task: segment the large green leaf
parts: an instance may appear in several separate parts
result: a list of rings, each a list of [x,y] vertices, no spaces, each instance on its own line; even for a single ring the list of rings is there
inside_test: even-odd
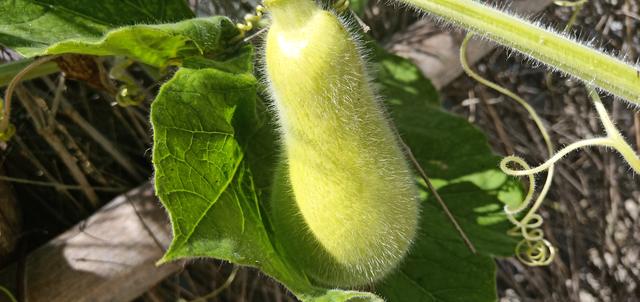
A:
[[[188,19],[194,16],[184,0],[41,0],[2,0],[0,4],[0,43],[6,47],[14,49],[26,56],[39,55],[50,45],[66,40],[90,41],[98,39],[109,30],[122,26],[138,24],[156,24],[173,22]]]
[[[499,158],[493,154],[483,133],[463,119],[446,112],[434,105],[437,101],[437,94],[432,93],[432,86],[422,80],[416,80],[410,85],[402,85],[400,79],[412,77],[398,77],[399,72],[389,72],[384,70],[402,70],[403,60],[378,50],[375,55],[383,67],[385,61],[391,67],[379,72],[377,81],[380,85],[395,124],[403,140],[408,144],[420,165],[425,169],[438,189],[440,195],[476,248],[479,254],[472,254],[424,184],[421,191],[424,202],[421,215],[421,228],[414,247],[404,263],[378,287],[378,293],[391,302],[434,301],[493,301],[497,300],[494,256],[512,256],[517,241],[505,233],[510,227],[502,210],[505,204],[519,203],[523,195],[519,184],[497,169]],[[420,93],[411,93],[421,87]]]
[[[408,257],[403,265],[378,288],[378,292],[389,301],[397,302],[402,301],[412,302],[417,301],[425,302],[434,301],[444,301],[449,302],[454,301],[465,302],[472,301],[477,302],[496,301],[495,272],[495,263],[490,257],[474,255],[467,250],[452,246],[449,241],[440,242],[441,237],[431,237],[424,235],[415,243],[414,250]],[[440,223],[446,222],[444,218],[435,220]],[[424,234],[435,230],[423,230]]]
[[[234,56],[220,61],[202,59],[190,61],[189,68],[182,68],[173,79],[163,85],[151,111],[154,130],[154,160],[157,192],[171,216],[174,239],[163,261],[194,257],[212,257],[258,268],[281,282],[303,301],[383,301],[376,294],[325,288],[314,284],[296,267],[280,255],[264,209],[278,156],[274,123],[257,95],[258,81],[252,76],[250,49],[245,48]],[[393,94],[389,105],[399,130],[423,163],[440,162],[450,168],[435,170],[426,165],[429,172],[437,176],[436,183],[442,196],[478,249],[479,255],[471,254],[429,193],[423,188],[423,205],[420,234],[408,258],[395,273],[376,286],[378,293],[388,301],[495,301],[495,267],[492,256],[507,256],[512,252],[514,241],[505,235],[507,226],[500,211],[504,203],[520,193],[506,175],[496,171],[497,157],[492,154],[482,133],[462,119],[453,116],[433,106],[438,100],[427,79],[411,77],[412,68],[400,58],[379,55],[374,63],[382,66],[377,77],[384,94]],[[463,159],[479,161],[483,164],[458,164],[456,157],[441,154],[454,154]],[[401,92],[393,92],[404,88],[403,83],[423,90]],[[461,141],[469,146],[461,149]]]
[[[482,132],[464,120],[442,111],[438,108],[422,106],[413,102],[406,102],[400,105],[391,104],[392,117],[397,123],[399,132],[409,146],[420,163],[429,173],[432,178],[452,179],[498,167],[498,157],[493,154]]]
[[[439,96],[437,90],[432,84],[423,74],[418,67],[409,60],[387,52],[374,41],[367,41],[365,45],[371,55],[373,69],[376,73],[375,80],[386,103],[393,109],[399,108],[406,103],[411,106],[430,105],[439,106]]]
[[[113,55],[123,55],[150,65],[163,66],[171,62],[194,56],[209,55],[214,56],[220,54],[226,46],[225,42],[238,33],[235,27],[228,18],[216,16],[216,17],[192,19],[176,23],[156,25],[134,25],[115,29],[106,33],[103,37],[95,38],[74,39],[55,43],[41,50],[38,54],[54,54],[77,53],[102,56]]]
[[[502,202],[495,196],[469,182],[461,182],[444,186],[437,190],[477,249],[478,254],[472,254],[456,232],[438,204],[431,196],[424,204],[422,211],[420,234],[412,251],[399,269],[385,280],[379,288],[379,293],[390,301],[398,302],[403,301],[477,301],[496,301],[495,264],[492,255],[508,256],[512,254],[515,241],[503,233],[509,227],[502,212]]]
[[[151,65],[162,67],[172,63],[195,60],[204,55],[212,57],[217,56],[224,56],[223,50],[229,46],[225,43],[238,33],[231,21],[225,17],[216,16],[216,17],[192,19],[175,23],[155,25],[132,25],[111,30],[102,35],[77,37],[65,40],[54,41],[50,44],[33,45],[28,47],[17,47],[16,49],[26,55],[49,55],[71,53],[103,56],[116,55],[126,56],[132,59]],[[0,42],[4,42],[1,35]]]
[[[153,162],[156,168],[155,181],[157,193],[171,217],[174,239],[162,261],[191,257],[212,257],[268,270],[272,266],[282,265],[272,246],[266,229],[251,172],[247,164],[244,141],[253,135],[249,126],[246,132],[241,130],[256,121],[250,111],[255,107],[257,82],[250,72],[235,74],[211,68],[193,69],[182,67],[171,80],[163,85],[151,109],[151,119],[154,130]]]
[[[158,195],[171,216],[174,239],[162,261],[194,257],[211,257],[258,268],[279,280],[298,296],[306,301],[346,301],[354,299],[366,299],[370,301],[383,301],[371,293],[326,289],[312,285],[303,274],[284,260],[275,250],[261,202],[267,199],[265,194],[276,157],[275,140],[272,124],[262,110],[257,110],[257,83],[249,68],[241,71],[234,67],[227,67],[237,72],[232,72],[208,67],[214,65],[220,66],[233,63],[200,61],[204,68],[181,68],[169,82],[164,84],[152,106],[152,121],[154,128],[154,144],[153,159],[156,169],[155,182]],[[238,58],[252,58],[242,52]]]
[[[496,301],[495,264],[492,256],[512,256],[517,241],[505,234],[510,227],[502,210],[505,204],[519,202],[522,193],[517,183],[496,169],[497,159],[489,150],[484,137],[479,131],[462,119],[451,115],[435,107],[417,104],[407,99],[403,106],[392,106],[397,127],[421,163],[428,163],[437,160],[454,169],[445,169],[439,165],[424,165],[429,174],[445,178],[431,179],[437,186],[440,195],[476,248],[478,253],[472,254],[431,194],[422,186],[423,205],[420,231],[414,247],[404,263],[378,287],[378,293],[390,301],[396,302],[427,301]],[[461,159],[479,160],[482,164],[467,163],[459,164],[455,156],[439,156],[453,153]],[[461,148],[459,139],[464,139],[466,146]],[[443,130],[447,135],[440,135]]]
[[[377,72],[376,81],[400,133],[420,163],[429,173],[432,178],[453,179],[478,172],[497,167],[498,157],[493,154],[482,132],[464,120],[442,111],[439,107],[439,96],[434,86],[424,76],[418,68],[408,60],[387,52],[372,42],[368,42],[367,47],[372,55],[374,67]],[[434,148],[434,146],[444,146],[441,148]],[[456,146],[448,149],[447,146]]]
[[[171,215],[174,229],[174,240],[166,255],[167,259],[190,256],[205,256],[209,253],[224,254],[226,259],[238,263],[244,263],[245,258],[255,258],[265,251],[252,250],[255,254],[245,256],[233,253],[234,249],[243,248],[243,236],[257,237],[255,228],[261,226],[254,223],[245,223],[245,216],[259,215],[258,209],[244,208],[248,205],[257,205],[249,171],[243,162],[244,152],[236,138],[237,132],[234,126],[234,121],[243,109],[251,106],[256,97],[256,80],[249,74],[230,74],[214,69],[184,69],[179,71],[161,90],[152,107],[152,122],[154,126],[154,163],[156,167],[155,180],[158,194]],[[199,249],[193,242],[210,242],[218,238],[224,238],[215,245],[218,250]]]

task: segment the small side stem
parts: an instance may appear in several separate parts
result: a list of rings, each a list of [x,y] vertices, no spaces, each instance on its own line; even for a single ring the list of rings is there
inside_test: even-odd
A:
[[[58,56],[50,56],[48,57],[43,57],[36,60],[17,73],[8,85],[6,90],[4,99],[5,101],[2,119],[0,119],[0,133],[4,133],[9,127],[11,108],[11,101],[13,94],[13,92],[18,84],[21,82],[24,77],[37,67],[56,58]]]
[[[638,155],[624,138],[609,116],[596,90],[592,87],[587,87],[589,91],[589,95],[593,101],[597,112],[605,129],[605,130],[610,141],[610,146],[617,150],[636,173],[640,174],[640,158]]]
[[[513,156],[505,157],[501,163],[501,169],[506,173],[512,176],[524,176],[541,173],[547,170],[562,158],[573,151],[587,147],[594,146],[605,146],[612,147],[615,145],[610,137],[601,137],[597,138],[587,139],[575,142],[555,153],[555,155],[539,166],[529,169],[519,170],[515,170],[506,165],[513,160]]]
[[[34,61],[34,59],[30,58],[11,62],[3,63],[0,67],[0,88],[8,85],[15,76]],[[33,69],[27,74],[22,77],[23,80],[28,80],[51,74],[61,71],[58,66],[55,62],[48,62],[38,66]]]
[[[409,146],[404,142],[396,131],[398,139],[414,166],[418,171],[421,177],[425,182],[439,204],[442,208],[446,215],[453,225],[456,230],[459,234],[468,248],[474,255],[478,252],[475,247],[455,218],[433,185],[430,179],[413,154]]]

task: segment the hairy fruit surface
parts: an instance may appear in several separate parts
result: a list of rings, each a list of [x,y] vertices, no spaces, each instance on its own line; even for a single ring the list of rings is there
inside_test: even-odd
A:
[[[279,121],[284,150],[284,163],[278,171],[272,197],[271,210],[275,232],[286,256],[293,259],[308,276],[320,283],[333,286],[355,286],[370,283],[380,279],[397,266],[407,252],[416,233],[419,209],[414,181],[401,149],[367,78],[364,61],[361,57],[355,41],[335,15],[318,7],[312,0],[266,0],[273,21],[266,41],[266,70]]]

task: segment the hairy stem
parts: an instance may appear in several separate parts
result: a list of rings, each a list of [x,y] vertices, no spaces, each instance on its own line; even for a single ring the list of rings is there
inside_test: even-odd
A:
[[[564,72],[636,104],[640,104],[640,69],[591,47],[580,43],[553,31],[534,24],[508,13],[472,0],[397,0],[417,7],[427,12],[438,16],[447,21],[475,32],[498,43],[518,51],[557,70]]]
[[[0,64],[0,88],[8,85],[15,76],[26,67],[34,61],[33,57],[28,59],[23,59],[16,61]],[[22,77],[22,80],[28,80],[55,73],[60,71],[58,65],[54,62],[48,62],[37,66],[34,68],[27,74]]]
[[[46,63],[58,57],[59,56],[50,56],[48,57],[42,57],[34,61],[25,67],[17,73],[8,85],[5,91],[4,105],[3,108],[2,117],[0,120],[0,133],[7,131],[10,125],[10,120],[11,108],[13,92],[16,87],[24,78],[27,75],[33,70],[45,63]]]
[[[521,170],[515,170],[507,166],[507,164],[514,160],[512,157],[508,157],[504,158],[501,164],[501,169],[506,173],[513,176],[525,176],[540,173],[546,171],[562,158],[573,151],[592,146],[604,146],[613,147],[611,139],[607,137],[601,137],[599,138],[595,138],[582,140],[573,143],[557,152],[553,157],[549,159],[544,163],[534,168]]]
[[[640,174],[640,157],[632,147],[627,142],[613,122],[610,118],[596,90],[588,86],[589,94],[593,101],[597,112],[600,118],[606,133],[610,141],[610,146],[617,150],[623,158],[631,167],[636,173]]]

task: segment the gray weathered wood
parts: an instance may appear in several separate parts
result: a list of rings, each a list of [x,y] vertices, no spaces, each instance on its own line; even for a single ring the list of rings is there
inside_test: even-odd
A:
[[[151,184],[146,184],[117,198],[102,208],[88,219],[36,250],[27,257],[26,270],[26,296],[28,302],[109,301],[128,301],[140,295],[150,287],[179,269],[180,265],[175,263],[156,267],[155,263],[161,256],[171,237],[168,218],[155,197]],[[11,288],[15,288],[15,265],[0,273],[0,284]],[[133,206],[137,208],[138,214],[134,210]]]
[[[463,73],[459,55],[460,44],[464,36],[451,31],[447,28],[443,30],[441,26],[435,25],[432,19],[428,18],[417,22],[404,31],[395,35],[390,41],[389,46],[390,51],[398,55],[409,59],[416,64],[438,89],[445,86]],[[534,15],[542,10],[550,4],[552,0],[514,0],[510,9],[522,15]],[[470,64],[474,64],[493,50],[497,46],[487,41],[473,40],[469,44],[468,56]]]

